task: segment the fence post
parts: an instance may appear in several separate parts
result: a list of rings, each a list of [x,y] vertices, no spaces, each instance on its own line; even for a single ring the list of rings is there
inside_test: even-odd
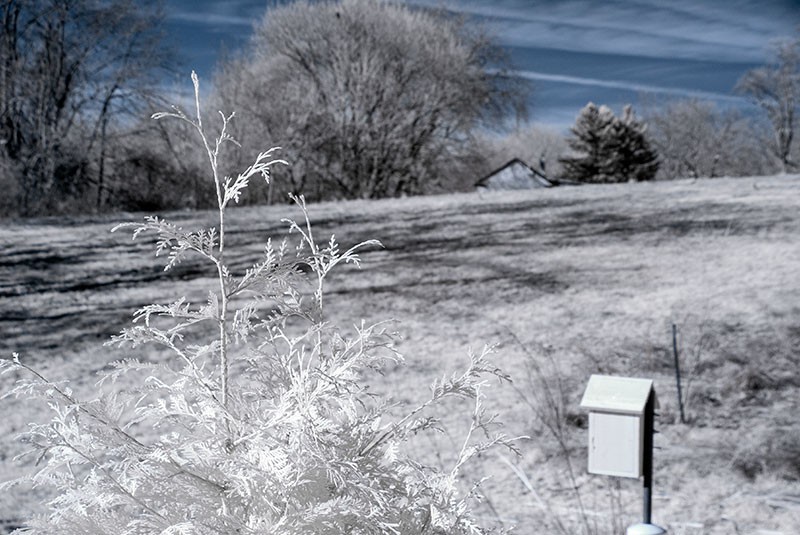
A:
[[[686,423],[682,393],[681,380],[681,376],[679,364],[679,357],[677,347],[677,327],[673,322],[672,327],[672,339],[674,360],[678,400],[680,416],[680,421],[683,425]]]

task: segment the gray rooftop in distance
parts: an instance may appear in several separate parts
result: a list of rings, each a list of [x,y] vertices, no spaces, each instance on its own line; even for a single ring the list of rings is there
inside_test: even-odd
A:
[[[503,166],[487,175],[476,183],[475,187],[492,191],[509,190],[521,190],[552,187],[554,184],[541,173],[532,168],[520,159],[516,158],[510,161]]]

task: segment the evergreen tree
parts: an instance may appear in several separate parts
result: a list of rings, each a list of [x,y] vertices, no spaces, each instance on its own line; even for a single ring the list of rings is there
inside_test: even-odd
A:
[[[597,106],[590,101],[581,111],[574,125],[571,129],[572,137],[567,140],[570,147],[577,155],[560,159],[563,166],[563,177],[574,180],[585,181],[601,181],[602,168],[601,161],[608,152],[605,145],[609,139],[608,131],[612,126],[614,116],[612,111],[606,106]]]
[[[614,115],[611,109],[606,106],[597,106],[591,102],[581,110],[575,125],[571,128],[572,136],[567,142],[576,155],[560,159],[564,167],[564,178],[585,182],[602,183],[653,180],[659,165],[657,154],[646,137],[646,125],[635,118],[631,106],[626,106],[621,118]]]
[[[613,181],[625,181],[629,180],[642,181],[653,180],[659,167],[658,155],[646,136],[647,125],[636,119],[631,106],[627,104],[623,111],[622,117],[615,120],[615,126],[613,139],[616,144],[616,163],[614,177],[618,179]]]

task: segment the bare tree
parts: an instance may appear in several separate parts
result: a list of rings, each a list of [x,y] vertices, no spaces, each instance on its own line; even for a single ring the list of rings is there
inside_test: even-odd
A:
[[[165,55],[158,28],[161,15],[157,3],[128,0],[1,0],[0,5],[0,137],[3,143],[3,156],[19,166],[21,197],[19,201],[21,213],[28,214],[56,205],[66,196],[85,193],[91,187],[96,188],[96,204],[102,204],[106,180],[106,161],[111,137],[119,133],[113,128],[119,117],[134,110],[155,84],[154,70],[163,66]]]
[[[663,179],[729,176],[760,175],[775,171],[762,148],[763,141],[758,124],[743,117],[735,110],[721,111],[711,102],[690,99],[670,102],[647,115],[653,142],[658,150],[661,160],[659,175]]]
[[[743,76],[737,85],[737,90],[751,96],[766,113],[772,125],[774,133],[773,150],[780,163],[782,172],[787,172],[797,164],[790,159],[797,123],[797,111],[800,100],[800,39],[779,41],[775,46],[772,57],[767,65],[750,71]]]
[[[500,53],[485,35],[444,14],[412,9],[400,4],[359,0],[323,3],[298,2],[270,9],[255,33],[248,56],[228,65],[217,78],[217,89],[225,107],[251,113],[258,118],[259,145],[266,141],[288,147],[287,158],[292,161],[291,187],[313,197],[366,198],[415,194],[434,189],[441,170],[468,150],[474,126],[502,118],[509,108],[524,111],[521,87],[503,74]],[[242,142],[248,147],[247,133],[239,132]]]

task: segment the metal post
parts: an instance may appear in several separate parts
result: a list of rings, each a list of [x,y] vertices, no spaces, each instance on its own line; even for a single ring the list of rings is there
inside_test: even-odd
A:
[[[647,400],[644,411],[643,448],[642,471],[643,475],[643,523],[633,525],[627,528],[626,535],[661,535],[667,533],[664,529],[651,523],[652,484],[653,462],[654,408],[655,393],[651,391]]]
[[[651,518],[652,484],[653,458],[654,409],[654,393],[651,391],[646,404],[644,413],[643,460],[643,523],[650,524]]]
[[[678,400],[680,415],[680,420],[682,424],[686,424],[682,394],[680,369],[679,364],[679,359],[677,347],[677,329],[675,324],[672,324],[672,338],[675,369]]]

